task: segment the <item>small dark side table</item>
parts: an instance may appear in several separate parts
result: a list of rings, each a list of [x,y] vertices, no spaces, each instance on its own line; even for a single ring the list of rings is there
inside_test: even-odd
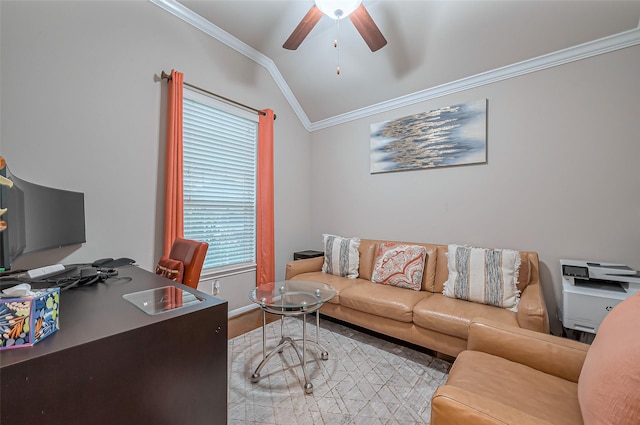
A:
[[[310,250],[306,250],[304,251],[294,252],[293,257],[293,261],[298,260],[323,256],[325,254],[321,251]]]

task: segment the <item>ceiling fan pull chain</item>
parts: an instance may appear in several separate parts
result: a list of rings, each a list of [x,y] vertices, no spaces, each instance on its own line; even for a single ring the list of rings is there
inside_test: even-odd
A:
[[[340,50],[338,45],[339,31],[339,21],[337,18],[335,21],[335,27],[336,37],[334,41],[334,48],[336,48],[337,54],[337,67],[336,69],[337,75],[340,75]]]

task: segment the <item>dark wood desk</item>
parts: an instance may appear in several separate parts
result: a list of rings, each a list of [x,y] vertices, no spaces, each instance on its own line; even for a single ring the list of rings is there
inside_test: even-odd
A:
[[[60,330],[34,346],[0,352],[0,421],[3,425],[64,424],[106,424],[110,425],[135,424],[173,425],[227,424],[227,302],[170,281],[134,266],[119,268],[119,277],[130,277],[131,281],[114,279],[96,285],[63,291],[60,298]],[[148,315],[122,297],[126,294],[169,285],[175,286],[204,298],[203,302],[154,315]]]

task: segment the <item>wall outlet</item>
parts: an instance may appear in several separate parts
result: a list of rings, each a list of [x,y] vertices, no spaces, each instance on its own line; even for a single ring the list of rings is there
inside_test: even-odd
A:
[[[212,285],[212,294],[214,295],[218,295],[220,288],[220,284],[219,280],[215,280]]]

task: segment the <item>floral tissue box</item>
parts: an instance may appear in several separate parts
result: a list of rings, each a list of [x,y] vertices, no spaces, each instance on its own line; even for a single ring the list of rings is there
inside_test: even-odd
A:
[[[0,298],[0,350],[32,346],[59,329],[59,306],[60,288],[47,288],[49,289],[33,290],[31,294],[17,297],[6,297]]]

